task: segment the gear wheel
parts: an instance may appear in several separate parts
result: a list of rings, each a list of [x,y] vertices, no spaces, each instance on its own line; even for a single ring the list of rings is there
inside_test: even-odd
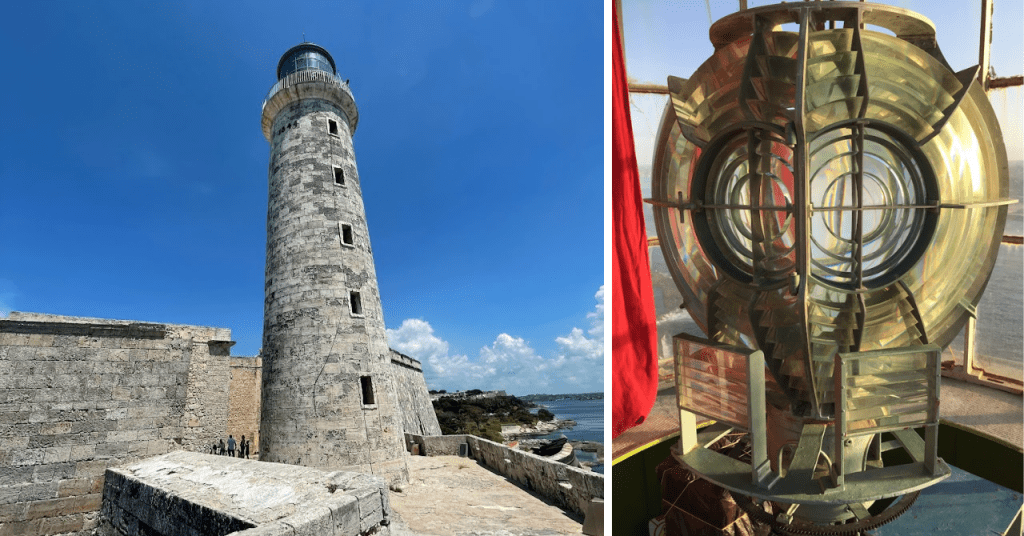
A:
[[[746,496],[730,492],[736,504],[750,516],[752,520],[771,526],[776,531],[786,535],[809,535],[813,536],[822,535],[860,535],[864,531],[873,529],[891,522],[904,513],[912,506],[920,494],[920,490],[902,496],[899,500],[878,514],[850,523],[839,525],[818,525],[804,522],[782,523]]]

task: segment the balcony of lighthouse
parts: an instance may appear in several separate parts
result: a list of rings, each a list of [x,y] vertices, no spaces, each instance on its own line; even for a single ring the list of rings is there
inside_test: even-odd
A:
[[[262,104],[262,130],[265,137],[269,140],[272,134],[272,122],[277,112],[289,103],[302,98],[319,98],[338,104],[345,113],[350,133],[354,133],[358,122],[358,111],[349,84],[335,73],[315,68],[306,68],[288,73],[279,79],[269,91]]]

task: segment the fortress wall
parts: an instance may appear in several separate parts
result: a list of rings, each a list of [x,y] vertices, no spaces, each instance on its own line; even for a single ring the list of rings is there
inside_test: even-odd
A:
[[[100,505],[105,470],[111,466],[180,449],[201,450],[226,433],[228,400],[230,329],[135,322],[12,312],[7,320],[0,320],[0,405],[0,534],[52,534],[91,528]]]
[[[229,360],[230,374],[230,380],[228,402],[228,413],[227,434],[233,435],[238,441],[244,435],[246,439],[251,441],[250,458],[256,458],[259,446],[260,406],[261,402],[261,374],[262,360],[258,357],[233,357]]]
[[[441,431],[424,378],[420,362],[393,350],[390,351],[392,373],[395,380],[395,388],[405,433],[430,436],[441,435]]]
[[[419,444],[422,452],[427,456],[457,455],[460,444],[468,444],[470,457],[509,479],[518,483],[560,505],[565,509],[585,516],[592,499],[603,499],[604,475],[549,460],[531,453],[510,448],[494,442],[470,435],[423,436],[406,433],[406,444]]]
[[[452,435],[422,436],[424,435],[406,433],[405,436],[407,447],[411,452],[411,444],[418,444],[420,447],[420,454],[426,456],[455,456],[459,455],[460,445],[468,445],[467,438],[471,436],[462,434]]]

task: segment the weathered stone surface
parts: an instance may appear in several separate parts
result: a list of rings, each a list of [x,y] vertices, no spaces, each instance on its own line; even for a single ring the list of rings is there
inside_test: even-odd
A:
[[[354,151],[346,106],[351,105],[307,88],[323,82],[298,83],[274,94],[274,105],[264,109],[263,123],[270,143],[261,418],[260,459],[312,467],[379,473],[392,482],[405,482],[409,475],[403,459],[403,422],[396,394],[397,377],[393,374]],[[363,398],[362,377],[372,382],[372,402]],[[351,228],[351,244],[343,243],[342,227]],[[336,135],[328,131],[332,120],[338,126]],[[359,309],[354,304],[353,293],[358,293]]]
[[[0,393],[3,417],[0,421],[0,506],[17,505],[3,512],[5,532],[16,525],[21,534],[50,534],[82,529],[86,513],[98,510],[106,467],[183,448],[202,449],[224,435],[227,425],[230,333],[228,329],[12,312],[0,325]]]
[[[580,534],[583,519],[545,500],[537,494],[525,492],[520,486],[470,459],[451,456],[428,457],[414,456],[408,460],[411,481],[403,492],[390,494],[396,513],[396,521],[390,525],[393,535],[479,536],[549,536],[559,534]]]
[[[494,471],[564,507],[568,511],[585,516],[590,501],[596,498],[603,499],[604,485],[604,475],[558,463],[530,453],[509,448],[503,445],[471,435],[425,436],[407,434],[407,443],[420,445],[421,451],[425,456],[446,456],[457,455],[460,444],[468,445],[469,457],[481,463]]]
[[[391,349],[391,356],[392,370],[395,377],[396,391],[403,421],[403,428],[405,433],[432,436],[442,434],[436,414],[424,379],[420,362]]]
[[[176,452],[144,460],[127,466],[108,469],[104,493],[103,512],[113,525],[130,536],[153,533],[168,536],[192,534],[252,536],[291,535],[300,536],[362,534],[384,529],[390,522],[391,515],[384,481],[379,477],[340,472],[330,473],[310,468],[187,452]]]
[[[229,402],[228,411],[227,433],[240,440],[243,435],[250,443],[250,456],[254,458],[259,449],[259,435],[262,374],[262,363],[260,358],[242,357],[232,357],[229,362],[230,370]]]

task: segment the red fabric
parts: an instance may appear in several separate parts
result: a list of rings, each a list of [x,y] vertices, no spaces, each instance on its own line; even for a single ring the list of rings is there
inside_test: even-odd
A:
[[[613,137],[612,207],[613,259],[612,340],[613,344],[612,367],[612,436],[616,437],[626,430],[644,421],[653,406],[657,390],[657,340],[655,312],[647,248],[647,237],[644,224],[637,166],[630,118],[628,88],[619,36],[617,15],[613,8],[613,113],[612,117]]]

